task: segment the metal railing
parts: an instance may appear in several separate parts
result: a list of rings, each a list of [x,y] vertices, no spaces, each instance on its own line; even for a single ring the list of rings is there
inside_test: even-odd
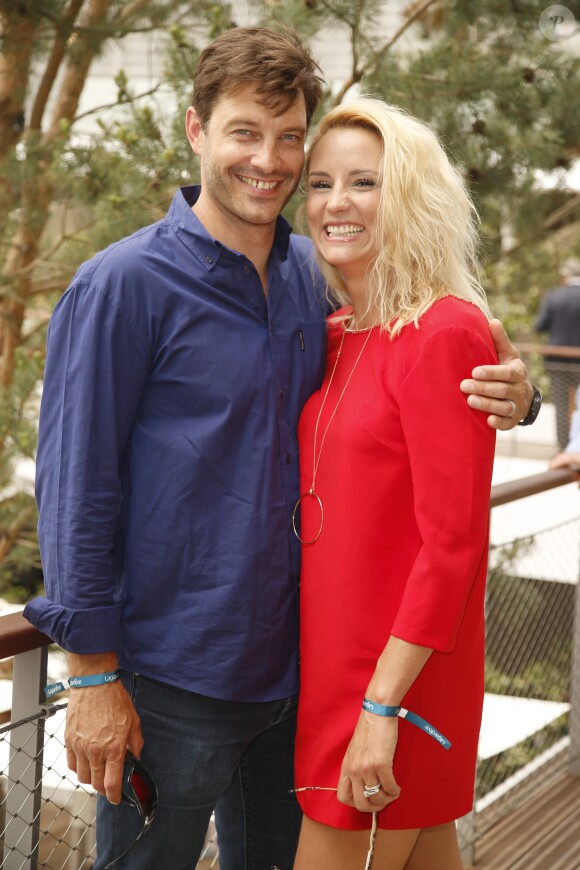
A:
[[[580,560],[580,492],[578,516],[574,519],[491,549],[488,581],[486,695],[474,812],[458,822],[464,860],[476,864],[476,839],[562,769],[580,776],[580,586],[578,579]],[[44,708],[42,689],[45,684],[48,638],[33,629],[19,613],[0,618],[0,658],[14,657],[12,724],[0,730],[0,747],[5,743],[4,755],[0,754],[0,848],[5,870],[35,870],[38,866],[60,870],[90,870],[94,856],[94,794],[66,770],[62,733],[65,704]],[[575,473],[560,469],[492,487],[491,509],[577,480]],[[218,866],[215,835],[212,831],[200,867]]]
[[[472,813],[458,822],[464,862],[477,867],[477,841],[513,810],[565,771],[580,775],[580,494],[578,493],[578,511],[573,518],[558,522],[550,515],[540,529],[491,548],[486,596],[486,692],[479,751],[474,808]],[[539,498],[548,491],[577,480],[577,475],[567,470],[545,472],[492,487],[491,509],[532,497]]]
[[[67,768],[65,746],[63,741],[64,719],[66,707],[66,703],[48,706],[40,712],[0,728],[0,751],[2,758],[2,811],[0,815],[0,838],[3,843],[3,867],[12,870],[32,866],[73,870],[87,870],[92,867],[95,849],[95,798],[92,789],[83,786]]]

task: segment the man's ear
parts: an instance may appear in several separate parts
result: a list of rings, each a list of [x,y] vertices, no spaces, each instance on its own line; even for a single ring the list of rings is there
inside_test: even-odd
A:
[[[195,109],[190,106],[187,110],[185,122],[186,134],[192,149],[198,156],[201,154],[202,142],[204,133],[202,123]]]

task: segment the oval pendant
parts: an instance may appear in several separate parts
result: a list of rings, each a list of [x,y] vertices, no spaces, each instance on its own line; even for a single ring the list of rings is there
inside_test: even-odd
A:
[[[292,518],[293,532],[302,545],[309,545],[315,543],[319,538],[321,534],[323,526],[324,518],[323,506],[320,498],[315,491],[312,489],[307,492],[301,494],[294,507]],[[302,501],[307,498],[315,499],[320,510],[320,524],[316,536],[308,540],[302,538],[297,528],[296,523],[297,512],[301,507]]]

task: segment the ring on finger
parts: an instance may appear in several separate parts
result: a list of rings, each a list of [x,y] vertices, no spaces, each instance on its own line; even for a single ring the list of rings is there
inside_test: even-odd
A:
[[[381,784],[377,783],[376,785],[372,786],[368,786],[364,785],[363,794],[364,798],[369,798],[378,794],[381,789]]]
[[[514,416],[516,412],[517,408],[516,404],[513,400],[507,399],[506,401],[510,404],[512,409],[510,414],[507,415],[508,419]]]

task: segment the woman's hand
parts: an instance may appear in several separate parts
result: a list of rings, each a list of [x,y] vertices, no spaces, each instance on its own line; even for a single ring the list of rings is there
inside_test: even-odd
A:
[[[393,774],[393,760],[398,738],[398,719],[377,716],[362,710],[359,719],[342,764],[337,794],[339,801],[360,811],[367,812],[378,812],[399,797],[400,791]],[[377,794],[367,798],[363,796],[363,789],[380,783],[381,789]]]
[[[381,716],[363,709],[343,760],[337,792],[338,799],[343,803],[364,812],[378,812],[399,797],[400,789],[393,775],[393,762],[398,739],[398,718]],[[398,706],[433,652],[432,649],[410,643],[391,635],[379,659],[376,668],[365,693],[365,698],[387,706]],[[381,788],[377,794],[367,798],[363,794],[365,787],[373,787],[380,783]]]

